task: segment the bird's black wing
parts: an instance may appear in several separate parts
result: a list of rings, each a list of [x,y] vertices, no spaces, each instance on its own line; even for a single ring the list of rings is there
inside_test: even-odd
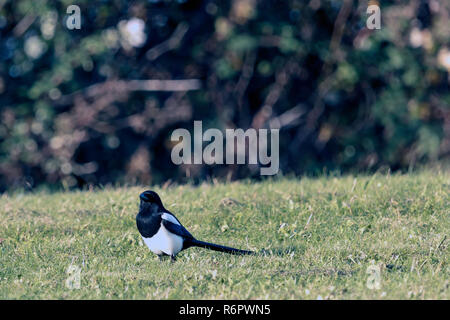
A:
[[[178,225],[167,220],[163,219],[162,218],[162,223],[166,229],[172,233],[182,237],[186,239],[194,239],[194,238],[182,225]]]

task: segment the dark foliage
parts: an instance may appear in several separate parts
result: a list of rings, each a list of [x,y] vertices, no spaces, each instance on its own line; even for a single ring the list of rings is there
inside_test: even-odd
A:
[[[256,176],[248,166],[175,166],[170,160],[171,146],[170,135],[174,128],[192,128],[194,120],[203,120],[203,128],[280,128],[280,167],[282,172],[300,174],[328,170],[375,170],[384,165],[394,170],[407,168],[416,164],[448,158],[450,151],[450,3],[443,1],[384,1],[381,5],[381,30],[366,29],[367,6],[377,1],[300,1],[250,0],[212,1],[202,0],[94,1],[7,0],[0,3],[0,190],[44,184],[60,184],[69,187],[116,182],[162,183],[167,180],[183,181],[187,177],[200,180],[210,177],[238,178]],[[66,29],[66,9],[72,3],[81,7],[82,26],[80,30]],[[198,79],[202,87],[195,91]],[[169,84],[162,80],[179,80]]]

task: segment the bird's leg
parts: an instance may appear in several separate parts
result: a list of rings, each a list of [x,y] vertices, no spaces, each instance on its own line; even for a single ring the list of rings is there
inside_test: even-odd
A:
[[[159,259],[159,261],[160,261],[164,260],[162,259],[162,255],[157,255]]]
[[[176,260],[175,255],[171,255],[171,261],[173,264]]]

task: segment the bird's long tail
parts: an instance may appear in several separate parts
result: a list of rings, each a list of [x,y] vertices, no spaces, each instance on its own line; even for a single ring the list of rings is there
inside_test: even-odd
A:
[[[208,249],[216,251],[239,255],[247,255],[254,254],[254,252],[252,251],[243,250],[229,247],[211,243],[206,242],[195,239],[189,239],[188,243],[184,244],[188,247],[194,246]]]

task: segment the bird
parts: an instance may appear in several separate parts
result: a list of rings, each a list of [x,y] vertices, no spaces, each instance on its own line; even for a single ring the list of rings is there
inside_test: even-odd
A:
[[[144,242],[151,251],[158,256],[159,260],[164,256],[170,256],[173,263],[176,259],[176,255],[181,251],[193,247],[199,247],[226,253],[240,255],[244,255],[255,254],[251,251],[243,250],[197,240],[181,223],[176,216],[165,208],[158,194],[150,189],[140,194],[140,202],[139,211],[136,217],[137,228]]]

